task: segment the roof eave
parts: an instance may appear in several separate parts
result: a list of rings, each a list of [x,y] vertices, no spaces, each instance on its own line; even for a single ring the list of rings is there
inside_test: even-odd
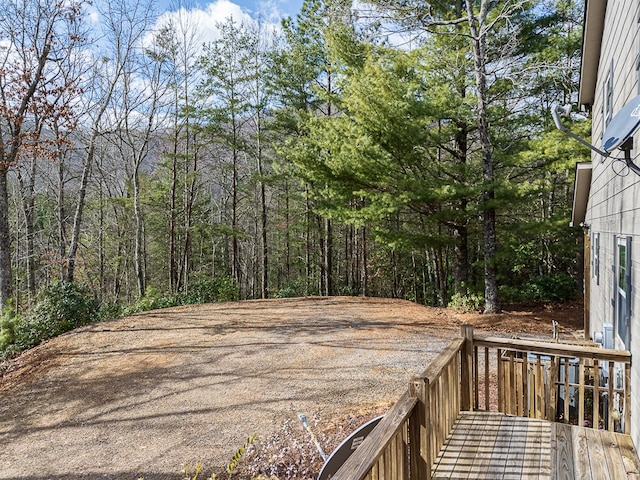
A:
[[[574,184],[574,196],[570,227],[583,225],[585,221],[591,184],[592,170],[592,166],[591,162],[581,162],[576,164],[576,168]]]
[[[600,58],[606,8],[607,4],[607,0],[585,0],[585,12],[583,34],[582,56],[580,76],[579,104],[591,106],[594,102],[596,85]]]

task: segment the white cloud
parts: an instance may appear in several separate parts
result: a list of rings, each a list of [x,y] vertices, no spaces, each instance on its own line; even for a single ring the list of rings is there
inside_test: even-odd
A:
[[[216,40],[220,38],[220,33],[217,25],[230,18],[239,23],[251,23],[254,21],[250,14],[246,12],[238,5],[226,0],[218,0],[203,7],[187,9],[183,7],[175,11],[167,11],[160,16],[157,22],[158,27],[170,23],[183,28],[189,26],[198,32],[198,36],[202,43],[208,43]]]

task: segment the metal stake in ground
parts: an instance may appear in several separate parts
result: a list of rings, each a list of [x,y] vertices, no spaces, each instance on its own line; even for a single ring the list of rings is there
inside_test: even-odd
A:
[[[309,434],[313,442],[320,454],[324,462],[326,462],[328,458],[324,452],[320,444],[315,435],[312,431],[306,416],[299,412],[298,416],[303,426]]]

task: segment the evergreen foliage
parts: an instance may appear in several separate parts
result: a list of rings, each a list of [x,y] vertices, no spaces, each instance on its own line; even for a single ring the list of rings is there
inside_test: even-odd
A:
[[[106,44],[87,45],[101,61],[84,70],[65,61],[69,75],[78,72],[64,94],[78,99],[101,98],[103,103],[89,102],[72,123],[47,120],[38,133],[52,150],[44,157],[22,148],[7,169],[8,225],[11,230],[11,268],[0,276],[10,280],[12,308],[3,309],[0,344],[33,344],[56,332],[82,324],[99,314],[109,316],[171,305],[276,296],[344,294],[400,297],[435,306],[486,300],[487,267],[493,269],[502,299],[554,301],[572,297],[571,285],[580,286],[580,230],[568,228],[574,165],[589,158],[589,152],[556,130],[549,116],[550,103],[576,101],[583,4],[573,0],[487,3],[486,58],[486,92],[479,103],[478,72],[466,1],[425,2],[374,0],[372,5],[340,0],[305,0],[298,15],[284,20],[279,31],[229,18],[219,25],[220,38],[201,48],[196,26],[169,22],[151,33],[152,19],[145,10],[131,11],[135,34],[117,50]],[[112,36],[119,34],[114,8],[102,20]],[[581,137],[589,137],[590,122],[566,121]],[[488,256],[486,228],[493,221],[496,252]],[[47,112],[29,113],[26,130]],[[60,283],[73,272],[74,283]],[[74,28],[87,20],[78,14]],[[486,171],[489,153],[493,172]]]

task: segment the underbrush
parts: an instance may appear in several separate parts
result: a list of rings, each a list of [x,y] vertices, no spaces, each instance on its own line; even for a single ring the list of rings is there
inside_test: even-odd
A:
[[[289,419],[282,424],[278,430],[265,440],[254,436],[249,438],[242,447],[238,449],[227,466],[220,473],[212,473],[201,463],[191,466],[185,464],[183,474],[180,480],[312,480],[316,479],[322,468],[324,461],[310,436],[296,419]],[[365,409],[335,418],[329,421],[322,421],[318,415],[310,419],[311,428],[324,452],[328,455],[348,436],[359,427],[370,420],[381,415],[387,410],[389,406],[379,406]],[[141,479],[140,480],[154,480],[153,478]]]
[[[49,339],[79,327],[101,320],[111,319],[151,310],[183,305],[236,300],[238,296],[238,290],[234,281],[226,276],[213,279],[202,279],[192,282],[188,290],[174,294],[162,294],[153,289],[149,289],[146,295],[130,305],[125,306],[115,303],[101,303],[96,300],[88,287],[72,282],[58,282],[40,292],[33,307],[27,312],[18,312],[10,302],[0,312],[0,361],[12,357]]]
[[[81,326],[89,324],[99,319],[99,303],[93,299],[90,292],[86,287],[71,282],[59,282],[42,291],[39,295],[35,306],[28,312],[21,314],[16,312],[11,303],[7,304],[0,315],[0,358],[6,358],[39,344],[46,340]]]

